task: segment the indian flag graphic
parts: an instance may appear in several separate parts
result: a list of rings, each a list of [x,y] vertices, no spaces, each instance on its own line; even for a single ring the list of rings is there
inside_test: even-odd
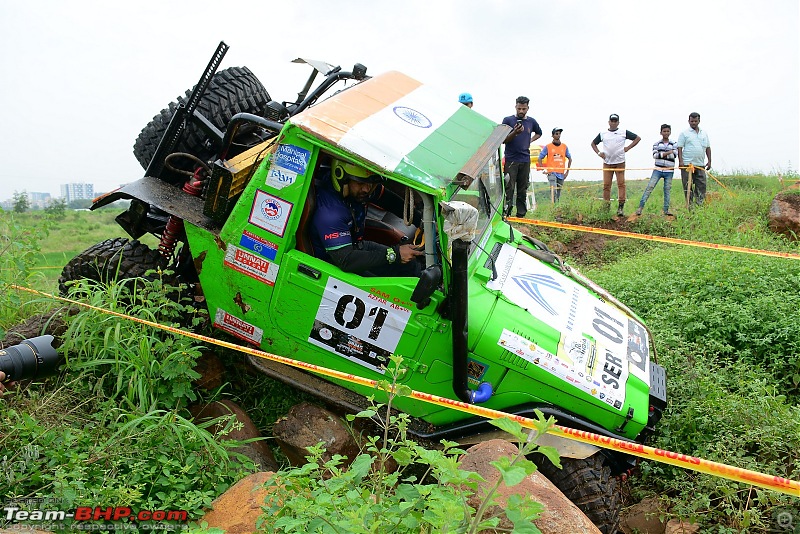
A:
[[[468,160],[487,139],[498,124],[450,98],[444,98],[429,87],[399,72],[389,72],[370,79],[330,98],[292,118],[290,122],[323,139],[363,158],[390,172],[398,173],[433,187],[443,187],[452,181]]]

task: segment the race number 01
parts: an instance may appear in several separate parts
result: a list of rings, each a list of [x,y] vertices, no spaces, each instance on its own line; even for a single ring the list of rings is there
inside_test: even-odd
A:
[[[358,328],[361,324],[364,318],[366,311],[366,306],[363,300],[353,295],[343,295],[338,302],[334,314],[334,318],[339,325],[350,330]],[[369,317],[375,317],[368,337],[373,340],[377,340],[389,311],[381,307],[375,306],[369,309]],[[350,320],[345,320],[345,313],[347,306],[351,303],[356,307]]]
[[[592,324],[595,331],[602,335],[610,341],[616,344],[622,343],[624,338],[622,334],[612,323],[614,323],[621,327],[625,326],[620,321],[612,316],[596,307],[595,308],[595,312],[598,316],[593,319]],[[607,321],[603,319],[609,319]]]

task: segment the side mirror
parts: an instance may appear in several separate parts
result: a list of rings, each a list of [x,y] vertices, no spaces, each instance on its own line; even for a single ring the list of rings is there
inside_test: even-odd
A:
[[[431,301],[430,297],[441,284],[443,276],[441,266],[434,265],[422,271],[420,278],[410,298],[413,302],[417,304],[417,308],[421,310],[428,306]]]

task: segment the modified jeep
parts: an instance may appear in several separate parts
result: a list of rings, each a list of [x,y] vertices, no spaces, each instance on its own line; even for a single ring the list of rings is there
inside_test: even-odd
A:
[[[247,68],[217,69],[228,46],[221,43],[197,85],[145,126],[133,149],[145,170],[144,177],[94,201],[93,210],[124,198],[131,203],[116,219],[132,239],[109,239],[87,250],[65,265],[60,282],[62,292],[70,280],[136,277],[155,267],[168,268],[206,304],[214,327],[252,346],[321,366],[380,380],[390,355],[399,353],[408,369],[401,381],[412,389],[525,416],[538,409],[562,425],[628,441],[643,441],[652,433],[666,405],[665,371],[655,363],[651,333],[632,311],[553,254],[544,243],[517,230],[504,219],[501,147],[509,129],[397,71],[369,77],[361,64],[347,72],[323,62],[297,59],[315,69],[295,102],[275,102]],[[366,239],[390,246],[412,242],[423,248],[420,277],[366,277],[343,270],[313,255],[311,238],[316,192],[335,158],[384,177],[386,187],[405,199],[401,214],[367,207]],[[635,465],[632,457],[551,436],[543,436],[563,454],[563,471],[543,461],[541,468],[605,532],[616,532],[618,498],[614,477]],[[495,427],[469,414],[403,397],[395,405],[414,418],[413,433],[421,440],[449,439],[469,444],[491,436]],[[250,356],[253,365],[272,376],[347,410],[361,410],[372,391],[364,387],[325,378]],[[147,233],[159,238],[156,250],[137,240]],[[412,224],[414,210],[422,211],[419,227]]]

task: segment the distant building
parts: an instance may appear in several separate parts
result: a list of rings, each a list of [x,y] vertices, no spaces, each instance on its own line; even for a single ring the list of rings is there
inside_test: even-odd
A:
[[[32,209],[43,209],[48,206],[52,199],[50,193],[33,192],[29,192],[27,195]]]
[[[68,204],[74,200],[87,199],[91,200],[95,197],[93,188],[93,184],[80,183],[61,184],[61,195]]]

